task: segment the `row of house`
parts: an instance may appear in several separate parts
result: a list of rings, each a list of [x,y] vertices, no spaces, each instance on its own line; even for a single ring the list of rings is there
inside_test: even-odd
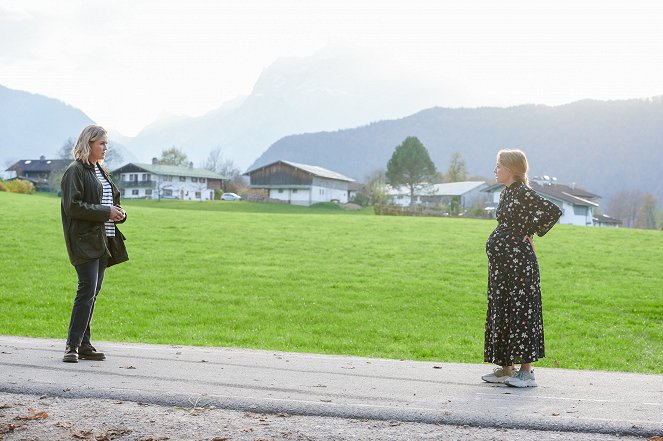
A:
[[[322,167],[282,160],[246,172],[250,182],[249,188],[264,190],[269,199],[297,205],[310,205],[320,202],[331,202],[346,203],[352,200],[359,185],[353,179]],[[152,163],[129,163],[111,171],[124,198],[132,198],[196,200],[214,200],[215,191],[224,187],[225,177],[206,169],[182,166],[160,165],[154,157]],[[563,213],[559,223],[587,226],[619,226],[622,222],[608,216],[595,214],[600,196],[575,186],[563,185],[546,176],[541,178],[535,177],[530,183],[533,189],[560,207]],[[504,186],[500,184],[490,185],[483,181],[467,181],[420,186],[416,190],[414,204],[428,206],[454,203],[460,213],[479,205],[483,205],[488,214],[494,213]],[[20,160],[6,170],[18,178],[30,180],[40,189],[49,183],[50,174],[65,167],[70,162],[66,160],[48,160],[42,156],[39,160]],[[393,204],[407,206],[412,204],[409,190],[404,188],[389,188],[388,193]]]

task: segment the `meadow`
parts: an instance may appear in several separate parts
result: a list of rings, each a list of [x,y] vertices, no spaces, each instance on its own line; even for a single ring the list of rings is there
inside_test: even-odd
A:
[[[94,313],[93,340],[220,346],[452,362],[482,363],[487,271],[484,242],[496,224],[494,220],[374,216],[369,209],[358,212],[242,202],[124,201],[129,220],[120,228],[127,238],[130,261],[109,269]],[[541,267],[547,356],[536,365],[549,367],[663,373],[663,231],[592,228],[558,225],[546,236],[535,241]],[[0,334],[61,338],[64,346],[77,275],[67,259],[60,218],[59,198],[45,194],[26,195],[0,193]]]

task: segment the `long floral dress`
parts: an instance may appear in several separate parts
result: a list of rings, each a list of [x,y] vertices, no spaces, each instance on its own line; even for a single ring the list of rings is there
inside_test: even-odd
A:
[[[485,332],[484,361],[494,363],[501,366],[533,362],[545,356],[539,269],[537,259],[533,248],[529,242],[523,242],[524,236],[531,236],[535,233],[539,236],[546,234],[560,218],[562,211],[553,203],[542,197],[522,182],[517,181],[502,191],[496,214],[498,225],[489,237],[486,244],[486,250],[488,258],[488,303]]]

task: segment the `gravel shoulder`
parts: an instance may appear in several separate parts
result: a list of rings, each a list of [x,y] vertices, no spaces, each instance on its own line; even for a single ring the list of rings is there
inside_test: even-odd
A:
[[[581,433],[469,427],[462,426],[335,418],[242,412],[210,407],[199,407],[194,403],[181,407],[167,407],[139,402],[97,399],[80,399],[20,394],[0,393],[0,439],[4,441],[33,440],[93,440],[97,441],[120,440],[158,441],[173,440],[413,440],[445,440],[474,441],[525,439],[571,441],[641,441],[647,438]]]

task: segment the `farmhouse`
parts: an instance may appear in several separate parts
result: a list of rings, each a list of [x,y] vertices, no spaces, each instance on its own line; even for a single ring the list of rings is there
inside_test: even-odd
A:
[[[250,188],[267,190],[269,198],[297,205],[310,205],[320,202],[332,202],[347,203],[349,199],[351,190],[349,186],[354,180],[335,172],[316,166],[281,160],[244,173],[250,178]]]
[[[449,206],[453,206],[461,212],[472,208],[479,202],[483,202],[487,199],[486,195],[481,191],[489,186],[483,181],[464,181],[438,184],[425,184],[418,187],[415,191],[415,199],[414,204],[430,207],[443,204]],[[411,206],[411,200],[409,188],[405,187],[396,188],[388,187],[387,193],[391,198],[391,203],[395,205],[404,206]]]
[[[187,166],[158,165],[155,157],[151,164],[139,163],[129,163],[111,172],[124,198],[170,199],[191,200],[214,200],[214,189],[221,189],[225,178],[217,173],[201,168],[194,168],[192,163]]]
[[[584,226],[594,226],[594,211],[599,205],[596,201],[601,197],[573,185],[571,186],[557,183],[555,178],[545,177],[534,177],[530,182],[531,188],[541,195],[554,203],[562,209],[563,214],[559,221],[562,224],[570,224]],[[495,184],[482,190],[492,195],[490,207],[496,208],[499,202],[500,193],[505,186],[502,184]]]
[[[59,187],[59,182],[53,182],[49,185],[50,180],[55,179],[55,174],[60,171],[65,169],[71,162],[71,160],[61,159],[46,159],[43,155],[37,160],[19,160],[5,170],[10,174],[10,179],[22,179],[27,180],[33,183],[38,191],[45,191],[50,190],[51,185],[55,187]]]

